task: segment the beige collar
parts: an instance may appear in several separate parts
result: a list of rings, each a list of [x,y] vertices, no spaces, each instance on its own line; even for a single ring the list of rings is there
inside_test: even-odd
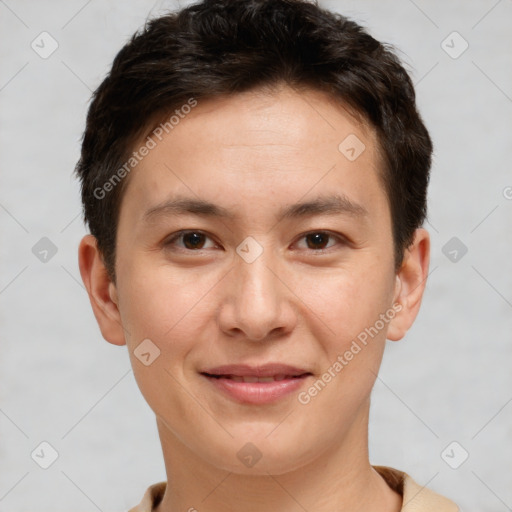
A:
[[[406,512],[431,512],[435,510],[437,512],[459,512],[458,506],[450,500],[417,483],[407,474],[401,471],[385,466],[372,466],[386,481],[391,488],[403,496],[403,503],[401,511]],[[154,484],[148,487],[140,503],[131,509],[127,512],[152,512],[162,499],[166,488],[166,481],[162,481]]]

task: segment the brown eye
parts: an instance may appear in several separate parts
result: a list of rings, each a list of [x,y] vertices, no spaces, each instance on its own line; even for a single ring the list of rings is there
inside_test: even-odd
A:
[[[207,241],[210,237],[199,231],[181,231],[177,233],[165,243],[165,246],[173,247],[183,250],[188,250],[192,251],[197,250],[201,250],[206,248]],[[182,243],[178,243],[179,240]]]
[[[319,233],[314,233],[306,235],[307,244],[309,249],[324,249],[328,242],[331,235],[321,232],[317,232]]]
[[[189,232],[191,233],[186,233],[182,235],[184,244],[188,249],[201,249],[204,244],[204,235],[200,233],[194,232]]]
[[[299,244],[299,248],[313,252],[321,253],[328,250],[337,244],[340,245],[345,245],[345,240],[343,236],[332,233],[321,231],[316,232],[312,232],[301,235]],[[306,240],[305,246],[301,244],[302,240]]]

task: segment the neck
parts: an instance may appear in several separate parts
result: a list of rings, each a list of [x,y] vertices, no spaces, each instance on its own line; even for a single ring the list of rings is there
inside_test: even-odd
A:
[[[306,511],[325,512],[335,510],[339,512],[400,512],[403,499],[390,488],[381,476],[370,466],[368,454],[368,405],[337,446],[325,453],[320,454],[311,462],[283,474],[247,475],[230,472],[212,465],[200,458],[179,440],[161,420],[157,418],[157,423],[166,467],[167,485],[164,497],[154,512],[174,512],[183,511],[220,512],[239,510],[246,512],[258,512],[272,510],[283,512],[302,512]]]

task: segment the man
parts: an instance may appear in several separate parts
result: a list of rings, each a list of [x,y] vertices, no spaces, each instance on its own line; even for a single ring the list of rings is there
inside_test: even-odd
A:
[[[371,391],[379,370],[386,339],[401,340],[417,316],[428,273],[430,244],[428,232],[423,228],[432,143],[416,109],[412,82],[394,54],[352,21],[300,0],[205,1],[151,21],[116,56],[111,71],[95,93],[89,111],[77,173],[81,180],[84,214],[92,234],[84,236],[79,249],[80,271],[104,339],[116,345],[127,344],[137,384],[156,417],[168,480],[151,486],[132,512],[221,511],[232,510],[259,511],[457,511],[455,503],[421,486],[400,470],[370,465],[367,435]]]

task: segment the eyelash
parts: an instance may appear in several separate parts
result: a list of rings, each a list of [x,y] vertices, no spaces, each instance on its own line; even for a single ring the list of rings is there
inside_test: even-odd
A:
[[[348,241],[342,236],[329,231],[319,230],[317,231],[309,231],[304,233],[299,236],[299,239],[303,239],[309,235],[319,234],[329,236],[329,241],[333,238],[337,240],[340,245],[347,245]],[[203,235],[211,239],[207,234],[200,230],[183,230],[176,233],[163,244],[167,247],[171,246],[179,239],[188,234],[194,234],[192,233]],[[310,252],[318,254],[328,253],[334,247],[332,246],[325,249],[309,249]],[[181,247],[178,250],[190,253],[203,251],[209,249],[189,249]]]

